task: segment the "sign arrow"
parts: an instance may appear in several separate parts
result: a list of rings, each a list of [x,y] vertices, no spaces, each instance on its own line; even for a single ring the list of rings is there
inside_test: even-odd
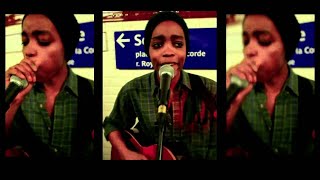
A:
[[[123,48],[126,46],[122,43],[126,42],[130,42],[130,39],[121,39],[124,37],[124,33],[123,33],[117,38],[116,42]]]

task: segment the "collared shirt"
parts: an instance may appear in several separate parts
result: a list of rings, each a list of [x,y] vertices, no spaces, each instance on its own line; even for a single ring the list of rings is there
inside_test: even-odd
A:
[[[50,118],[45,106],[46,102],[46,96],[41,84],[36,84],[31,91],[25,98],[21,106],[21,114],[16,115],[14,121],[14,126],[12,132],[16,133],[15,138],[23,138],[21,132],[24,132],[26,127],[22,127],[20,117],[24,117],[35,136],[40,139],[41,142],[47,145],[50,151],[54,152],[56,157],[70,157],[72,150],[72,142],[75,135],[75,130],[77,125],[78,113],[78,79],[71,69],[69,69],[68,76],[60,92],[56,97],[53,111]]]
[[[175,90],[174,101],[170,106],[167,119],[170,122],[166,129],[165,140],[169,145],[169,140],[174,147],[176,145],[183,146],[190,159],[216,159],[216,126],[212,114],[207,106],[204,105],[203,100],[199,100],[199,94],[192,96],[190,95],[195,94],[195,89],[200,87],[193,87],[190,83],[189,74],[184,71],[182,71],[180,80]],[[153,72],[134,79],[123,86],[119,93],[110,116],[105,118],[105,135],[107,139],[109,133],[115,130],[122,130],[131,128],[136,122],[136,117],[138,121],[138,125],[136,126],[143,135],[143,139],[150,143],[157,143],[158,135],[157,123],[158,115],[158,99],[159,84],[156,80],[156,73]],[[200,77],[201,80],[209,92],[215,97],[216,92],[216,83],[208,78]],[[183,114],[179,116],[173,113],[177,107],[183,107],[180,105],[184,103],[183,108],[178,108],[179,113],[183,110]],[[183,123],[183,128],[179,124],[177,127],[174,121],[172,121],[172,117],[181,122],[181,116]],[[196,97],[193,99],[190,97]],[[179,102],[179,97],[181,97]]]
[[[274,154],[279,154],[287,156],[293,155],[294,151],[294,145],[297,140],[296,135],[298,131],[299,127],[298,119],[299,117],[299,97],[298,76],[289,67],[289,76],[283,88],[277,97],[276,97],[273,117],[271,117],[266,107],[266,102],[267,98],[263,88],[261,84],[256,84],[256,85],[246,98],[242,105],[242,110],[252,132],[267,146],[269,147]],[[235,119],[235,127],[244,127],[240,125],[240,119]],[[314,91],[314,82],[310,80],[313,89]],[[237,129],[239,133],[247,133],[240,130],[242,129]]]

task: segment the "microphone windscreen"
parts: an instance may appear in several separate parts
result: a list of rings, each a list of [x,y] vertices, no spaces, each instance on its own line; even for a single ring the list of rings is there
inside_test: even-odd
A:
[[[14,83],[18,86],[23,89],[24,88],[28,85],[28,83],[26,79],[22,79],[14,75],[13,74],[10,78],[10,83]]]
[[[249,81],[239,78],[238,76],[232,75],[230,79],[230,84],[234,84],[238,86],[239,88],[243,88],[247,87],[249,83],[247,82]]]
[[[174,76],[174,71],[173,67],[169,64],[164,64],[166,65],[162,65],[159,70],[159,75],[161,78],[162,74],[166,73],[164,74],[169,74],[169,75],[172,79]]]

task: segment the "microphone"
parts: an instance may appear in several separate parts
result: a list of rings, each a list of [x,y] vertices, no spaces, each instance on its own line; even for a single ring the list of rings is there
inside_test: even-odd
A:
[[[28,84],[27,80],[23,79],[21,79],[18,77],[14,75],[13,74],[10,78],[10,82],[5,92],[5,110],[6,112],[10,105],[10,104],[21,90],[25,88]]]
[[[166,109],[168,101],[168,98],[170,90],[169,90],[172,78],[174,77],[174,71],[173,67],[169,64],[164,64],[166,65],[161,66],[159,70],[160,84],[160,98],[159,102],[158,113],[166,113]]]
[[[238,76],[232,75],[230,79],[230,84],[227,90],[227,108],[228,110],[229,106],[234,99],[240,91],[247,87],[249,83],[247,82],[249,81],[239,78]]]

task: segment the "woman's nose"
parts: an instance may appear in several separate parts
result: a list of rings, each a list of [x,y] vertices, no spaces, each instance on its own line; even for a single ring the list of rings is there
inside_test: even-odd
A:
[[[246,58],[251,58],[257,55],[258,52],[256,47],[253,42],[251,42],[245,46],[244,49],[244,54]]]
[[[163,49],[163,56],[167,56],[165,57],[170,56],[171,56],[175,54],[174,50],[175,52],[175,50],[173,46],[169,44],[166,44]]]
[[[37,51],[36,52],[36,47],[34,46],[29,42],[29,44],[23,47],[23,52],[26,57],[32,57],[36,55]]]

